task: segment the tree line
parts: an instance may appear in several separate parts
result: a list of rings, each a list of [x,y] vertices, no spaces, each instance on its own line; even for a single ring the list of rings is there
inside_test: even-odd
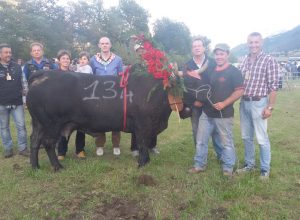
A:
[[[112,41],[114,51],[122,57],[125,63],[131,61],[129,42],[130,36],[137,35],[142,33],[149,37],[163,50],[171,57],[180,63],[187,60],[190,53],[191,35],[189,28],[183,23],[164,18],[158,20],[154,23],[152,35],[148,25],[150,16],[149,12],[138,4],[133,0],[120,0],[117,6],[105,10],[102,0],[98,0],[71,2],[66,6],[60,5],[57,0],[9,0],[0,2],[0,42],[11,44],[15,58],[22,58],[26,60],[30,58],[29,49],[30,43],[37,41],[43,43],[45,47],[45,52],[48,57],[55,57],[58,50],[63,49],[69,49],[73,55],[77,55],[81,51],[85,50],[93,54],[98,50],[97,45],[98,41],[101,36],[108,36]]]

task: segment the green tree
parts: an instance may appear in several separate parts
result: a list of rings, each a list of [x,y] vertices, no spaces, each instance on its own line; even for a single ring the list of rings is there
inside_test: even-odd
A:
[[[157,20],[154,25],[154,40],[161,44],[164,48],[164,50],[168,53],[175,53],[179,55],[184,55],[190,52],[190,48],[191,42],[190,32],[188,28],[184,23],[180,22],[176,22],[171,20],[167,18],[163,18],[158,20]]]
[[[14,1],[6,2],[1,1],[0,4],[0,27],[1,32],[0,37],[1,42],[7,42],[11,44],[14,52],[15,57],[21,57],[27,59],[29,58],[29,54],[28,47],[31,42],[36,41],[43,43],[49,56],[55,56],[57,51],[62,48],[71,49],[72,47],[72,35],[70,31],[70,28],[65,20],[65,13],[64,9],[56,4],[56,0],[18,0]]]
[[[68,11],[66,19],[69,24],[72,28],[73,42],[73,46],[76,53],[83,50],[92,51],[96,51],[98,42],[100,36],[105,34],[103,30],[104,30],[104,26],[103,21],[106,15],[106,12],[103,7],[103,2],[100,0],[94,0],[91,2],[80,1],[78,2],[71,2]]]
[[[118,8],[119,12],[120,10],[121,19],[125,21],[124,24],[124,29],[126,33],[125,37],[129,37],[133,34],[138,34],[140,33],[149,34],[149,30],[148,25],[150,15],[149,14],[146,10],[139,5],[133,0],[120,0]]]

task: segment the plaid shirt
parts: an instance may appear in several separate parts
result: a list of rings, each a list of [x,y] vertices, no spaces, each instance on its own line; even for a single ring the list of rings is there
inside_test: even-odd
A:
[[[244,78],[244,86],[245,88],[244,95],[252,97],[254,96],[261,97],[267,96],[271,91],[275,91],[278,89],[279,79],[279,66],[275,59],[265,53],[261,52],[256,58],[254,62],[251,62],[250,55],[247,55],[241,64],[240,69]]]

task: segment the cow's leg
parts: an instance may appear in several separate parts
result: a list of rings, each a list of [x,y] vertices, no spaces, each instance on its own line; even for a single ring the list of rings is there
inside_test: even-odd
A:
[[[30,137],[30,144],[31,142],[30,149],[30,162],[32,166],[33,169],[38,169],[39,167],[38,158],[38,154],[41,143],[42,137],[42,132],[40,127],[38,123],[33,120],[32,121],[32,133]]]
[[[149,149],[152,149],[156,147],[157,143],[157,135],[153,135],[151,138]]]
[[[54,171],[58,171],[60,169],[64,167],[60,164],[55,151],[55,144],[46,144],[45,149],[46,151],[52,166],[53,166],[54,170]]]
[[[141,167],[145,165],[150,161],[149,152],[149,148],[151,139],[151,135],[147,134],[150,133],[144,130],[143,130],[141,131],[137,131],[136,134],[136,138],[137,144],[139,151],[138,163],[139,167]]]
[[[131,133],[131,151],[137,151],[138,149],[136,137],[136,135],[133,131],[133,133]]]
[[[138,151],[138,149],[136,137],[135,133],[132,133],[131,136],[131,151]],[[150,145],[147,147],[150,149],[154,149],[152,148],[156,147],[157,143],[157,135],[153,135],[151,138]]]

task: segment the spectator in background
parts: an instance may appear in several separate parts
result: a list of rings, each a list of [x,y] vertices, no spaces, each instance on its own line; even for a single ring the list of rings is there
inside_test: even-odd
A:
[[[281,89],[283,88],[283,82],[286,72],[286,70],[284,64],[280,63],[279,66],[279,77],[278,88]]]
[[[67,73],[70,71],[69,69],[71,62],[71,53],[65,50],[60,50],[58,53],[57,57],[59,64],[59,70],[60,70]],[[78,158],[83,159],[85,158],[84,146],[85,144],[85,135],[83,132],[77,131],[75,143],[76,143],[76,152],[75,152]],[[58,159],[63,161],[65,157],[68,149],[68,144],[70,136],[66,138],[66,137],[62,136],[58,144]]]
[[[90,64],[93,71],[93,74],[102,76],[107,75],[112,75],[116,76],[123,71],[123,63],[121,57],[120,57],[115,54],[111,52],[111,49],[112,45],[109,38],[107,37],[103,37],[99,39],[99,43],[98,45],[100,49],[100,53],[98,53],[91,58]],[[95,153],[99,156],[102,156],[104,152],[104,146],[106,142],[106,136],[105,132],[103,133],[99,133],[95,140],[97,149]],[[120,155],[120,145],[121,133],[118,131],[113,131],[112,134],[113,154],[117,156],[118,155]]]
[[[10,131],[9,123],[11,114],[16,126],[18,142],[19,154],[25,156],[29,156],[29,152],[27,148],[27,135],[25,123],[24,108],[23,109],[22,94],[23,90],[22,81],[22,73],[21,66],[11,60],[12,56],[12,52],[10,46],[6,44],[1,44],[0,47],[0,117],[1,135],[2,141],[4,148],[4,157],[8,158],[13,156],[13,143]]]
[[[271,148],[267,130],[267,120],[272,114],[276,98],[276,91],[278,90],[279,70],[279,66],[276,60],[262,51],[263,45],[263,39],[261,34],[257,32],[253,32],[248,37],[247,42],[250,53],[245,58],[240,67],[242,73],[244,77],[244,81],[245,91],[240,104],[240,120],[242,137],[245,149],[245,160],[244,167],[237,170],[237,173],[244,173],[253,170],[255,165],[255,148],[253,138],[255,133],[260,149],[260,179],[265,180],[269,179],[271,156]]]
[[[23,71],[26,79],[28,81],[30,75],[38,70],[44,69],[45,70],[53,69],[57,69],[57,65],[43,56],[44,54],[44,49],[43,51],[44,46],[40,43],[39,42],[35,42],[30,45],[30,52],[32,59],[28,61],[25,63]]]
[[[296,79],[298,75],[297,63],[296,60],[293,64],[292,62],[291,68],[291,72],[294,80]]]

